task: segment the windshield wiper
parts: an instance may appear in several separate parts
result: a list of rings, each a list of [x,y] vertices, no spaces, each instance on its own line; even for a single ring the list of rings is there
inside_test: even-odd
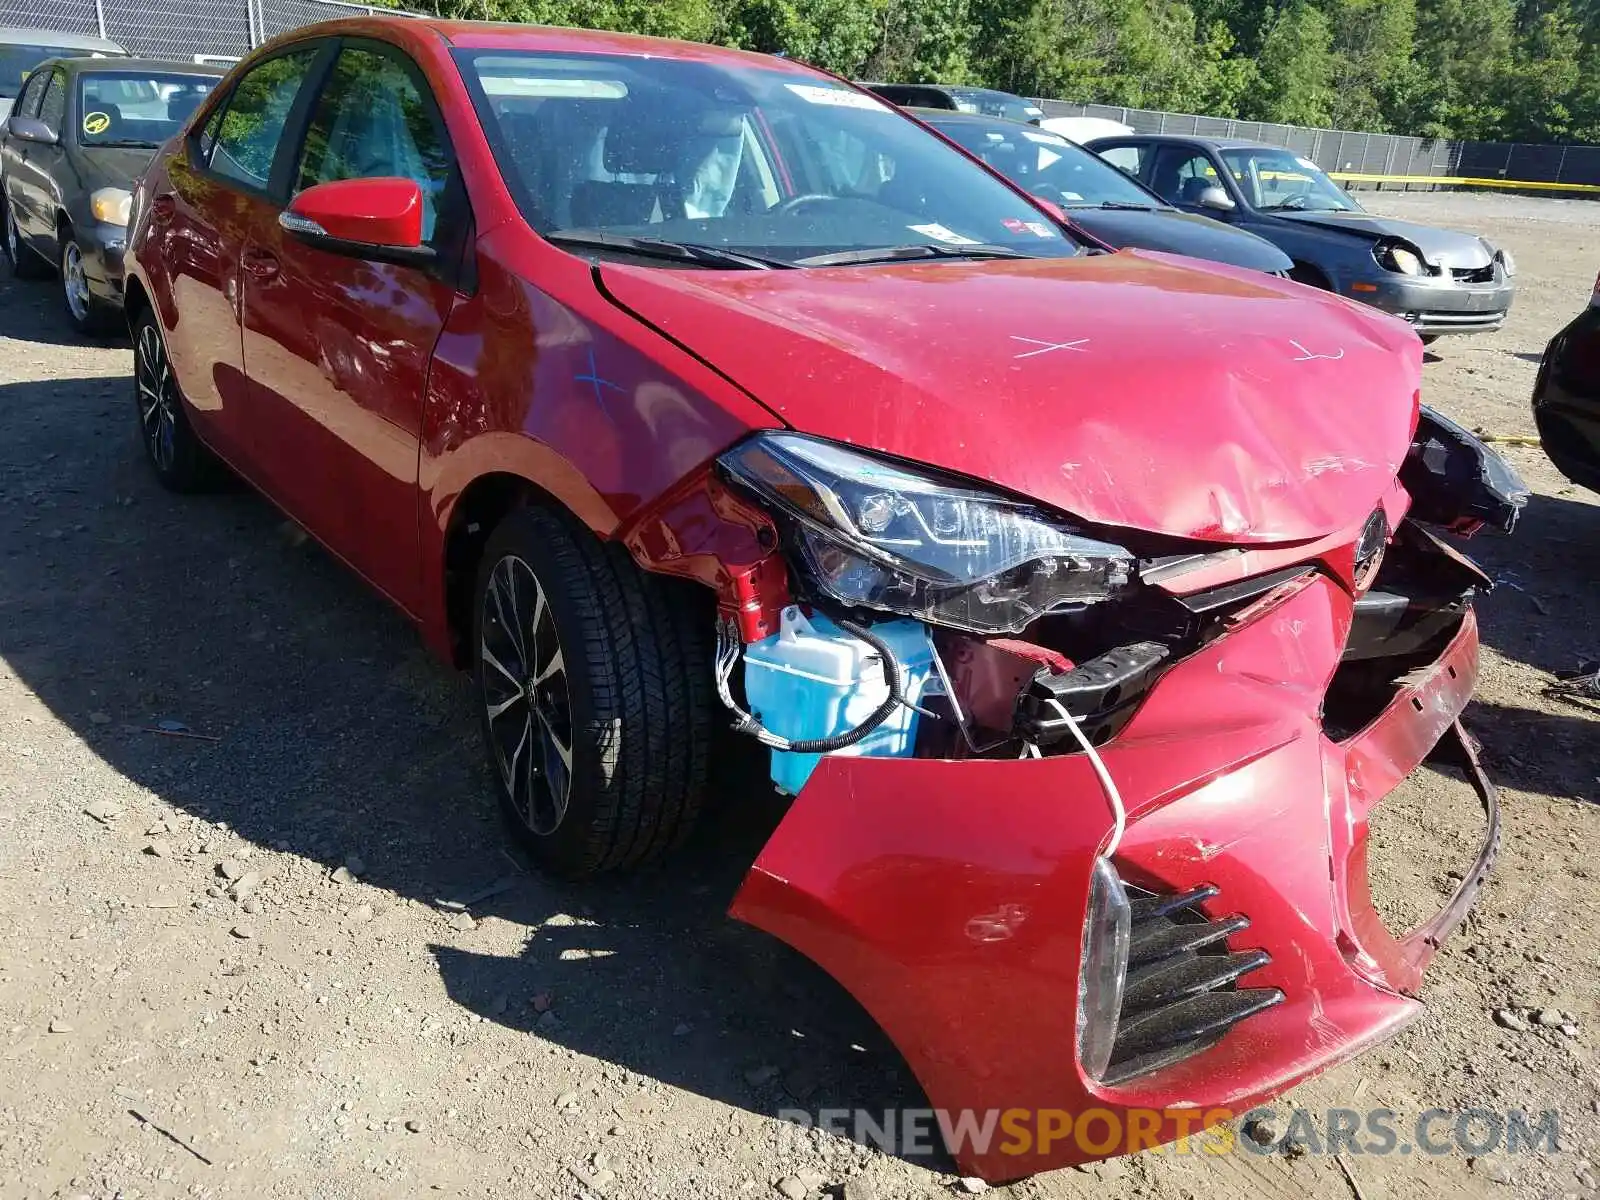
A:
[[[980,244],[964,245],[913,244],[900,246],[854,249],[828,253],[797,259],[795,265],[805,267],[817,267],[895,262],[929,258],[977,259],[1016,259],[1037,257],[1021,251],[998,245]]]
[[[1105,210],[1128,211],[1154,211],[1156,205],[1149,203],[1118,201],[1105,201],[1089,206]]]
[[[160,144],[142,140],[106,140],[80,143],[85,149],[108,148],[127,148],[158,149]]]
[[[576,230],[554,232],[544,235],[547,241],[561,245],[617,250],[649,257],[749,270],[791,269],[795,264],[785,261],[702,244],[682,242],[666,239]]]

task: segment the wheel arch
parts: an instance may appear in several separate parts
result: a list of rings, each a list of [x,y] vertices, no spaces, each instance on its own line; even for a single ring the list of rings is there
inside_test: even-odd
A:
[[[124,284],[124,313],[128,328],[131,332],[145,311],[154,308],[148,292],[141,278],[135,274],[127,274]]]
[[[1289,277],[1297,282],[1326,290],[1333,290],[1332,280],[1327,271],[1316,263],[1303,257],[1293,256],[1293,265]]]

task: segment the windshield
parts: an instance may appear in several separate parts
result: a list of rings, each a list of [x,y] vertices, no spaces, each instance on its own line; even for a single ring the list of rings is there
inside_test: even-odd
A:
[[[1030,101],[1008,93],[982,89],[952,89],[951,94],[961,111],[1028,123],[1044,118],[1045,112]]]
[[[649,239],[654,252],[665,242],[734,251],[776,265],[820,265],[807,261],[844,253],[854,262],[876,261],[872,252],[895,250],[906,256],[975,257],[988,252],[1033,257],[1073,256],[1081,249],[1025,199],[876,97],[822,77],[734,64],[665,58],[461,51],[460,62],[477,98],[498,159],[532,226],[568,246],[607,238],[613,251],[628,239]],[[700,256],[697,265],[736,265]]]
[[[40,44],[2,43],[0,47],[0,98],[16,99],[28,74],[40,63],[53,58],[62,58],[100,56],[81,49]]]
[[[1222,158],[1253,208],[1260,210],[1339,211],[1361,211],[1360,207],[1313,162],[1286,149],[1253,148],[1221,150]]]
[[[1144,208],[1167,207],[1163,202],[1099,157],[1061,137],[1016,124],[948,120],[935,117],[927,118],[930,124],[1030,192],[1064,207],[1133,206]]]
[[[96,72],[79,75],[79,144],[86,147],[158,147],[179,130],[218,81],[214,76],[174,73],[128,72]]]

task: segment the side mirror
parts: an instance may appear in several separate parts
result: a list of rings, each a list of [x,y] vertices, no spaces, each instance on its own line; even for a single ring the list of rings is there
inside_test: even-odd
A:
[[[297,239],[330,252],[405,265],[422,265],[433,261],[435,251],[422,243],[424,204],[421,187],[415,181],[390,176],[336,181],[309,188],[297,195],[279,217],[280,226]]]
[[[1199,193],[1196,203],[1201,207],[1223,212],[1233,211],[1236,207],[1236,203],[1221,186],[1213,185],[1206,188]]]
[[[59,135],[48,123],[38,118],[14,115],[8,119],[7,128],[11,135],[20,139],[46,145],[55,145],[59,143]]]

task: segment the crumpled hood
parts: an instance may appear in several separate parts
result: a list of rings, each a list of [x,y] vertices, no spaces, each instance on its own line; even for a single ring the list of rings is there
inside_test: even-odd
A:
[[[1158,254],[1127,252],[1069,260],[977,261],[759,272],[672,270],[605,264],[601,282],[614,301],[692,350],[798,430],[981,478],[1096,523],[1231,543],[1290,541],[1324,536],[1360,523],[1391,484],[1409,446],[1420,379],[1420,344],[1404,325],[1367,308],[1264,275],[1230,268],[1199,269]]]
[[[1481,268],[1492,263],[1492,254],[1478,236],[1360,212],[1307,212],[1281,211],[1270,215],[1299,224],[1306,224],[1367,237],[1373,240],[1397,238],[1416,246],[1430,265],[1445,268]]]

